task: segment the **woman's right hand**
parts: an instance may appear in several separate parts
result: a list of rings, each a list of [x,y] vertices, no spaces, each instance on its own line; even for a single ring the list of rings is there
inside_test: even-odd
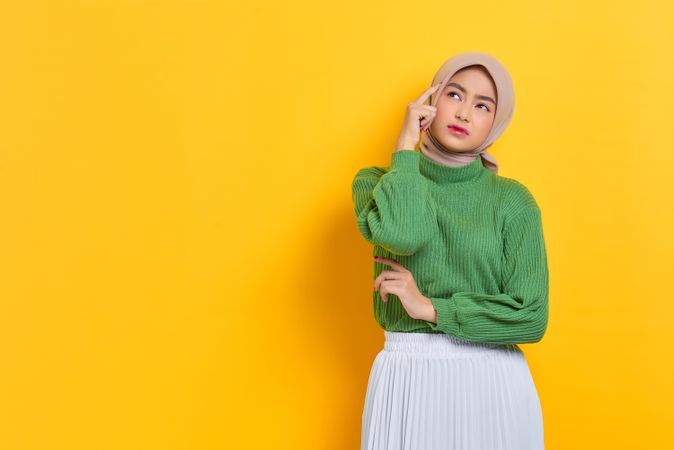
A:
[[[396,147],[395,151],[406,150],[415,150],[420,137],[421,130],[429,128],[436,113],[436,107],[423,104],[426,99],[436,92],[442,83],[439,83],[425,90],[419,98],[408,104],[405,117],[402,128]]]

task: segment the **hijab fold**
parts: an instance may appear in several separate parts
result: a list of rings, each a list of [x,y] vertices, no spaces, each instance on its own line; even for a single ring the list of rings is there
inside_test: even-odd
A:
[[[444,62],[434,76],[431,86],[442,83],[437,92],[429,98],[429,104],[435,107],[442,92],[452,76],[459,70],[468,66],[475,65],[483,66],[489,73],[495,83],[497,94],[497,105],[493,125],[485,141],[477,148],[468,152],[456,152],[441,144],[431,132],[430,128],[426,131],[422,131],[419,146],[419,150],[431,160],[449,166],[462,166],[474,161],[479,155],[483,160],[483,165],[498,174],[498,164],[495,158],[485,150],[504,132],[510,122],[514,111],[514,95],[513,82],[506,68],[495,58],[488,54],[480,52],[464,52],[453,57]]]

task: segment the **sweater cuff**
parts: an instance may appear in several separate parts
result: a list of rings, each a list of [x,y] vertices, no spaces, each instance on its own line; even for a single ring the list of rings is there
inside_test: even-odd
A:
[[[436,312],[436,316],[437,323],[425,321],[430,325],[431,329],[441,331],[447,334],[454,335],[458,335],[459,331],[459,325],[456,304],[454,298],[435,298],[431,297],[430,299]]]
[[[393,152],[392,157],[391,170],[407,172],[419,173],[419,166],[420,154],[418,151],[405,149]]]

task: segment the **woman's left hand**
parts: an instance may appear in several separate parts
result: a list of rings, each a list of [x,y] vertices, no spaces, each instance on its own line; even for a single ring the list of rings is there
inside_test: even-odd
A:
[[[394,270],[385,270],[375,279],[374,286],[374,290],[379,292],[384,302],[388,300],[387,294],[394,294],[400,299],[401,303],[408,314],[411,318],[435,322],[435,311],[430,299],[422,295],[419,290],[413,277],[412,273],[396,261],[391,258],[375,257],[375,261],[390,266]]]

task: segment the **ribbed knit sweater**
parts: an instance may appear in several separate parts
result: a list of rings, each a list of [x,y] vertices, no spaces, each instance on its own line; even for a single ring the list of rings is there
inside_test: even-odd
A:
[[[373,166],[360,169],[353,180],[352,189],[354,208],[359,232],[373,247],[373,254],[394,259],[411,272],[421,293],[431,300],[437,314],[437,323],[410,318],[396,295],[388,294],[388,301],[384,303],[378,290],[373,293],[374,317],[383,330],[406,332],[445,333],[461,339],[490,343],[509,344],[539,342],[547,329],[549,276],[540,208],[528,188],[516,180],[498,175],[483,166],[481,156],[465,166],[452,167],[435,162],[417,150],[401,150],[393,153],[390,167]],[[393,270],[390,266],[375,261],[374,270],[375,279],[383,270]]]

